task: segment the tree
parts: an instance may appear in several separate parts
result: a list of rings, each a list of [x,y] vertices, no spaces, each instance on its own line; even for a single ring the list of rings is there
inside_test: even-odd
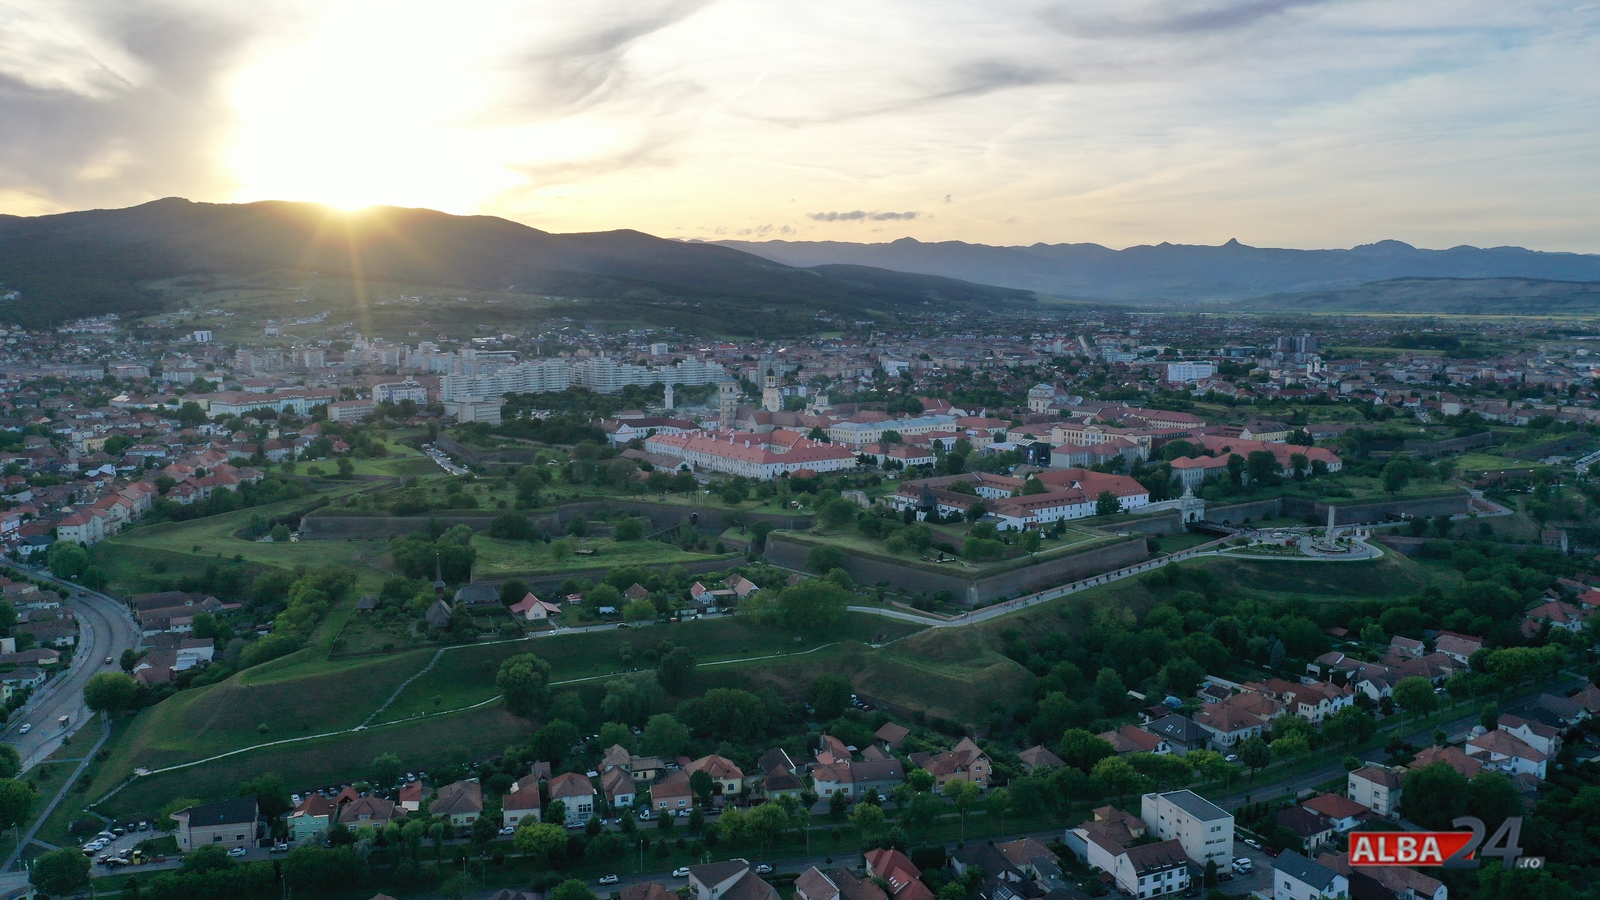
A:
[[[692,773],[690,777],[690,789],[700,803],[709,803],[716,786],[715,782],[707,772],[702,769]]]
[[[1147,780],[1137,772],[1127,760],[1121,757],[1111,756],[1100,760],[1095,764],[1090,776],[1102,782],[1119,795],[1119,805],[1122,797],[1130,793],[1139,792],[1142,785]]]
[[[138,708],[144,691],[143,687],[129,674],[117,672],[102,672],[91,677],[84,687],[84,701],[91,710],[113,714]]]
[[[1242,485],[1244,481],[1244,476],[1246,465],[1245,458],[1235,454],[1229,454],[1226,463],[1226,468],[1230,481],[1236,485]]]
[[[1433,685],[1427,678],[1420,676],[1412,676],[1401,679],[1394,687],[1393,694],[1396,703],[1412,715],[1414,719],[1423,717],[1432,712],[1437,705],[1437,696],[1434,692]]]
[[[509,511],[496,517],[491,521],[489,529],[489,536],[496,539],[507,540],[532,540],[537,533],[524,513]]]
[[[778,596],[777,612],[786,626],[800,630],[818,630],[834,625],[842,619],[849,602],[849,593],[833,582],[822,579],[809,579],[783,589]]]
[[[641,540],[644,535],[644,525],[640,519],[633,517],[626,517],[617,522],[614,527],[614,536],[615,540],[624,542]]]
[[[825,544],[811,548],[807,553],[805,563],[807,569],[817,574],[824,574],[835,568],[843,568],[849,561],[843,551],[835,546]]]
[[[10,828],[19,826],[30,818],[37,798],[37,791],[31,783],[9,779],[0,780],[0,832]]]
[[[657,611],[655,606],[648,598],[642,598],[629,602],[623,609],[623,619],[630,623],[636,623],[656,619]]]
[[[1095,512],[1096,516],[1104,516],[1113,515],[1121,512],[1121,503],[1116,494],[1109,490],[1101,492],[1096,499]]]
[[[839,791],[832,794],[829,801],[829,813],[831,820],[837,823],[842,822],[847,818],[849,807],[849,800],[845,792]],[[867,807],[870,804],[862,804]]]
[[[1274,741],[1271,746],[1272,754],[1280,759],[1287,760],[1293,760],[1302,756],[1310,750],[1309,743],[1306,737],[1299,733],[1290,733]]]
[[[291,541],[291,534],[286,524],[280,523],[271,528],[270,535],[273,542],[283,543]]]
[[[596,896],[584,881],[571,879],[558,884],[551,894],[550,900],[596,900]]]
[[[37,859],[29,877],[30,883],[47,896],[66,896],[88,887],[90,882],[89,874],[90,860],[84,853],[76,849],[68,848],[46,852]]]
[[[1382,470],[1381,477],[1383,487],[1386,492],[1393,494],[1403,490],[1410,478],[1410,463],[1403,457],[1396,456],[1387,463]]]
[[[499,590],[499,599],[503,606],[510,606],[519,602],[531,591],[528,585],[520,579],[512,578],[503,583]]]
[[[1218,870],[1218,865],[1214,859],[1209,859],[1206,864],[1203,875],[1203,887],[1207,889],[1214,889],[1219,885]]]
[[[1013,800],[1010,790],[1006,788],[996,788],[984,800],[984,807],[986,818],[994,818],[997,822],[997,833],[1004,831],[1004,817],[1013,807]]]
[[[372,766],[374,784],[381,788],[387,788],[397,784],[402,771],[402,765],[398,756],[391,752],[386,752],[375,759]]]
[[[338,890],[355,887],[359,882],[364,867],[362,860],[351,847],[325,848],[307,845],[295,848],[283,861],[283,875],[285,883],[291,890],[304,891]]]
[[[1342,708],[1326,719],[1323,724],[1323,734],[1331,740],[1343,743],[1349,746],[1366,741],[1376,732],[1377,724],[1371,714],[1356,706],[1350,705]]]
[[[670,714],[662,713],[650,717],[645,727],[640,749],[647,754],[670,758],[678,755],[689,747],[691,740],[691,734],[688,728]]]
[[[1270,451],[1262,450],[1257,450],[1249,453],[1246,462],[1246,467],[1251,483],[1260,484],[1270,484],[1278,481],[1281,471],[1281,466],[1275,454]]]
[[[549,690],[548,685],[550,668],[547,662],[532,653],[509,657],[501,665],[496,677],[496,686],[502,694],[506,708],[514,714],[526,718],[531,718],[549,703]]]
[[[916,791],[911,797],[905,813],[905,820],[915,828],[925,829],[931,826],[937,819],[943,808],[941,801],[931,793],[926,791]]]
[[[657,675],[659,682],[664,689],[673,693],[681,693],[688,685],[693,675],[697,660],[691,651],[684,647],[675,647],[661,658]]]
[[[1064,762],[1088,773],[1100,760],[1115,755],[1115,750],[1111,744],[1084,729],[1069,729],[1062,735],[1061,758]]]
[[[56,577],[69,580],[78,578],[88,566],[89,558],[87,550],[75,542],[69,541],[55,541],[47,552],[46,561],[51,571]]]
[[[1271,751],[1267,743],[1257,736],[1253,736],[1243,741],[1239,746],[1239,756],[1241,761],[1251,769],[1252,775],[1257,771],[1264,768],[1270,763]]]
[[[1186,755],[1185,759],[1204,780],[1209,781],[1226,780],[1234,770],[1232,766],[1228,764],[1222,754],[1208,750],[1195,750]]]
[[[1498,704],[1492,701],[1487,703],[1481,708],[1479,716],[1479,724],[1487,731],[1495,731],[1498,727],[1499,713]]]
[[[964,840],[964,828],[967,813],[976,805],[982,793],[982,788],[976,783],[962,779],[952,779],[946,783],[943,790],[946,797],[956,808],[961,820],[962,828],[962,840]]]
[[[125,672],[131,673],[138,663],[140,658],[140,653],[136,650],[132,648],[123,649],[119,662],[121,667]]]
[[[266,773],[241,783],[238,790],[240,796],[255,795],[261,812],[269,821],[293,808],[289,792],[282,777],[273,773]]]
[[[554,865],[558,861],[567,844],[567,836],[564,828],[558,824],[524,821],[518,828],[513,837],[513,845],[518,852],[533,857],[546,866]]]
[[[1432,829],[1450,828],[1455,817],[1468,814],[1468,780],[1446,763],[1440,762],[1410,771],[1404,776],[1402,784],[1402,805],[1406,818]]]
[[[824,674],[813,680],[807,688],[805,694],[806,701],[812,705],[819,720],[830,721],[841,716],[849,706],[852,695],[852,685],[848,678],[837,674]]]
[[[870,804],[863,803],[857,805],[856,810],[850,815],[851,822],[856,828],[864,843],[869,843],[877,838],[885,828],[886,820],[885,814],[881,807]],[[843,793],[838,793],[833,796],[838,798],[845,797]]]

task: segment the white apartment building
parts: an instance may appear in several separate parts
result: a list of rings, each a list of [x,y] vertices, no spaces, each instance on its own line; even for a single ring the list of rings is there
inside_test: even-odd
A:
[[[1213,376],[1216,371],[1216,366],[1210,362],[1177,362],[1168,364],[1166,380],[1170,382],[1195,382]]]
[[[1144,794],[1141,803],[1141,817],[1152,832],[1160,838],[1179,841],[1190,860],[1203,867],[1208,861],[1214,861],[1224,869],[1233,859],[1234,817],[1192,791],[1181,790],[1169,792]]]

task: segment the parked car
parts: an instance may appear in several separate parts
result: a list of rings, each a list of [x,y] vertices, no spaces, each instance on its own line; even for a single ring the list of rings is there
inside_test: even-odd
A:
[[[1253,863],[1250,859],[1241,857],[1234,860],[1232,864],[1232,868],[1234,872],[1241,875],[1253,872]]]
[[[19,734],[26,734],[30,732],[32,728],[32,723],[24,723],[19,730]]]
[[[244,847],[236,847],[227,851],[227,855],[230,857],[241,857],[245,856],[247,851]]]
[[[688,867],[680,867],[672,871],[672,876],[676,878],[686,878],[689,873]]]
[[[774,871],[771,865],[763,863],[756,866],[755,870],[757,874],[770,874]]]
[[[289,850],[289,846],[287,842],[279,841],[274,844],[270,851],[272,853],[287,853]]]
[[[601,877],[598,881],[599,884],[606,885],[617,884],[620,880],[618,875],[614,874],[609,874]]]
[[[499,836],[509,836],[514,835],[517,830],[515,826],[505,826],[498,831]]]

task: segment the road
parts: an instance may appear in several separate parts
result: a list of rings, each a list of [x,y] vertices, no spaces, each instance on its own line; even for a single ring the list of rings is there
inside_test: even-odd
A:
[[[0,734],[1,739],[16,746],[22,757],[24,770],[31,767],[57,750],[63,738],[77,731],[90,716],[83,700],[83,689],[90,677],[104,671],[121,671],[116,664],[123,650],[137,646],[139,630],[126,606],[113,598],[53,578],[39,571],[32,571],[29,575],[70,588],[71,596],[63,602],[76,614],[79,627],[79,643],[69,668],[41,686],[28,703]],[[65,729],[56,723],[63,714],[71,720]],[[19,733],[24,723],[32,726],[28,734]],[[104,663],[107,656],[115,661],[110,667]]]

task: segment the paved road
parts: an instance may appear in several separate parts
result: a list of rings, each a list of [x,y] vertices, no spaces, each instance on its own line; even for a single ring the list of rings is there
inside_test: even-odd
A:
[[[74,733],[90,716],[83,702],[82,689],[91,676],[104,671],[120,671],[117,663],[123,650],[137,646],[139,630],[124,604],[108,596],[53,579],[41,572],[30,572],[33,576],[72,588],[72,594],[64,603],[76,614],[80,631],[79,644],[70,667],[43,685],[22,711],[0,734],[1,739],[16,746],[22,756],[24,769],[30,768],[60,747],[62,738]],[[63,714],[70,718],[65,730],[57,722]],[[33,726],[27,735],[19,733],[24,723]],[[113,658],[113,665],[104,664],[107,657]]]

